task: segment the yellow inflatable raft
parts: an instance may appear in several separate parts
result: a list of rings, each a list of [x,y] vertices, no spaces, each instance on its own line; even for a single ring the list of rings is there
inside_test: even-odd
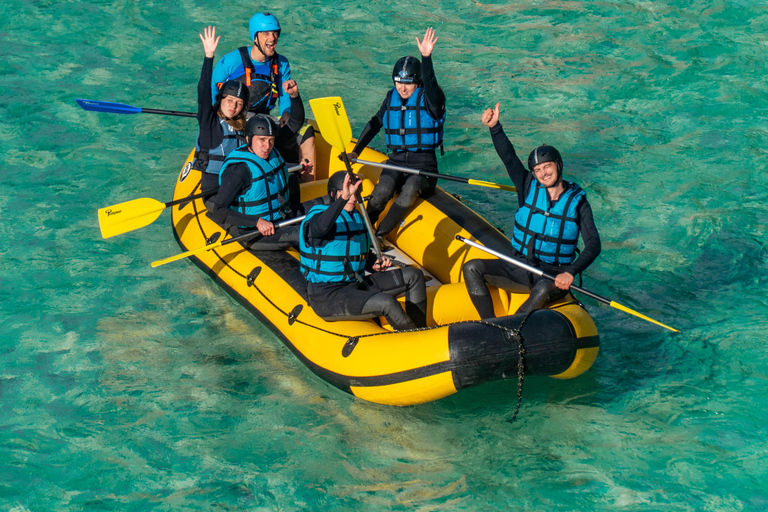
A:
[[[305,281],[300,273],[297,252],[250,252],[237,242],[196,254],[191,259],[229,293],[261,319],[310,370],[329,383],[360,398],[377,403],[404,406],[436,400],[466,387],[504,378],[517,379],[520,368],[527,375],[547,375],[563,379],[574,378],[590,368],[598,353],[599,337],[591,317],[572,296],[530,315],[511,315],[528,296],[492,289],[497,319],[480,321],[461,280],[461,265],[472,258],[489,258],[489,254],[455,240],[457,234],[503,252],[509,247],[509,239],[458,200],[438,187],[434,196],[419,200],[400,226],[388,236],[389,254],[401,263],[419,266],[428,278],[428,328],[394,333],[384,320],[327,322],[317,316],[307,303]],[[189,251],[230,237],[223,228],[207,217],[202,198],[172,207],[173,229],[182,251]],[[326,143],[317,131],[317,181],[301,185],[302,201],[325,194],[328,175],[344,169],[337,152]],[[174,201],[200,192],[200,172],[191,169],[191,153],[176,182]],[[354,169],[366,177],[363,194],[369,194],[380,173],[380,169],[369,166]],[[387,156],[367,148],[359,158],[381,163]]]

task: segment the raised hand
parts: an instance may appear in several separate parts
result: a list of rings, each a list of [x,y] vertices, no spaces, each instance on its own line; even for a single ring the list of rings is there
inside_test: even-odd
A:
[[[416,39],[417,45],[423,57],[427,57],[430,56],[438,39],[435,34],[435,30],[431,27],[426,30],[423,40],[424,41],[420,41],[418,37]]]
[[[203,42],[205,57],[210,58],[214,57],[215,51],[219,43],[220,37],[216,37],[215,33],[216,31],[215,27],[208,26],[208,27],[204,29],[204,34],[199,34],[200,38]]]
[[[356,195],[357,191],[361,185],[362,181],[359,177],[355,176],[356,179],[354,183],[351,183],[349,173],[346,174],[344,180],[342,192],[341,196],[343,200],[347,201],[352,197]]]
[[[299,90],[297,84],[294,80],[288,80],[282,84],[284,91],[292,98],[296,98],[299,94]]]
[[[490,128],[494,127],[499,122],[500,110],[500,103],[496,103],[495,109],[487,109],[482,113],[481,119],[484,124]]]

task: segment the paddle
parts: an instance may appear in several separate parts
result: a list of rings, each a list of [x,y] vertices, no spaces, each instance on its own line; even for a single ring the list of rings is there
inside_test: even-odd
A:
[[[314,98],[309,101],[320,131],[327,142],[341,153],[350,179],[354,182],[355,178],[349,158],[345,149],[352,139],[352,132],[341,97]],[[383,260],[382,252],[366,210],[362,203],[361,192],[359,188],[356,193],[359,209],[379,262]]]
[[[76,101],[84,110],[91,111],[124,114],[132,114],[145,113],[165,115],[185,117],[196,117],[198,114],[191,112],[182,112],[166,110],[142,108],[120,103],[107,102],[94,100],[76,99]]]
[[[394,165],[363,160],[353,158],[351,161],[358,164],[393,170],[406,173],[447,180],[473,185],[509,191],[516,192],[516,188],[513,186],[505,185],[479,180],[465,178],[437,173],[428,172]]]
[[[211,244],[189,251],[182,253],[160,260],[155,261],[151,263],[151,267],[156,267],[175,261],[189,257],[199,253],[211,250],[232,243],[245,240],[260,235],[260,231],[252,231],[229,239]],[[303,215],[295,218],[273,223],[275,230],[283,227],[301,222],[307,215]]]
[[[242,241],[251,238],[260,234],[258,231],[252,231],[236,237],[204,246],[200,248],[189,251],[161,260],[150,263],[152,267],[156,267],[175,261],[203,252],[210,250],[239,241]],[[277,229],[300,222],[307,216],[303,215],[298,217],[274,223],[274,228]],[[367,200],[369,197],[363,198]]]
[[[536,275],[555,281],[555,277],[545,273],[541,270],[498,252],[481,245],[456,234],[456,239],[462,242],[485,252],[526,270]],[[586,295],[602,303],[619,310],[675,332],[680,332],[680,331],[641,314],[629,308],[584,289],[574,285],[569,288]]]
[[[200,193],[176,200],[164,203],[150,198],[141,198],[98,209],[99,225],[103,239],[129,232],[146,226],[154,222],[166,208],[215,194],[217,190],[208,190]],[[288,168],[288,173],[303,169],[305,165],[301,164]]]

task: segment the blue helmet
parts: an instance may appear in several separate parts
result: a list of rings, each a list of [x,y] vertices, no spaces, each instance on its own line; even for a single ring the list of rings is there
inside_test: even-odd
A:
[[[258,13],[252,16],[249,23],[249,30],[252,42],[255,39],[258,32],[262,32],[277,31],[279,36],[281,29],[280,25],[276,17],[268,12],[264,12],[262,13]]]

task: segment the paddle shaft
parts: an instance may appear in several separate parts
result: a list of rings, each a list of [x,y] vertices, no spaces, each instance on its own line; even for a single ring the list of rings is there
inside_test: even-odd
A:
[[[261,233],[257,231],[253,231],[238,236],[212,245],[221,246],[229,244],[235,242],[249,239],[260,234]],[[274,229],[276,230],[280,228],[295,224],[300,222],[304,220],[307,214],[301,216],[286,220],[273,223]],[[366,199],[370,196],[368,196],[364,199]]]
[[[456,239],[468,245],[472,246],[497,257],[503,260],[513,264],[535,275],[546,278],[554,282],[556,278],[552,275],[548,274],[537,268],[486,247],[458,235],[456,235]],[[571,285],[572,289],[586,295],[607,305],[610,305],[611,301],[610,300],[579,287],[575,285]]]
[[[262,234],[258,231],[251,231],[233,238],[211,244],[166,258],[152,262],[151,265],[153,268],[159,266],[204,252],[232,243],[246,240]],[[305,219],[306,214],[298,217],[274,223],[273,225],[276,230],[286,226],[298,223]]]
[[[153,268],[159,266],[186,258],[202,252],[205,252],[231,243],[243,241],[261,235],[259,230],[248,232],[233,238],[211,244],[163,259],[152,262],[151,265]],[[306,217],[306,215],[283,221],[277,222],[272,225],[277,229],[300,222]]]
[[[366,226],[372,245],[377,256],[377,261],[383,261],[383,255],[377,239],[371,222],[363,202],[360,189],[356,190],[356,198],[359,205],[359,210]],[[341,152],[351,183],[358,178],[353,173],[350,161],[346,152],[342,150]]]
[[[197,199],[213,195],[217,193],[217,189],[210,189],[212,190],[203,191],[199,193],[179,199],[168,202],[164,204],[166,208],[191,201]],[[286,169],[289,173],[304,169],[306,165],[302,164],[297,165]],[[257,181],[256,179],[251,181],[253,182]]]
[[[486,187],[512,191],[516,191],[516,188],[512,186],[497,184],[496,183],[472,179],[420,170],[383,163],[369,161],[358,159],[351,159],[352,162],[364,165],[368,165],[385,169],[393,170],[406,173],[420,175],[433,178],[441,179],[473,185],[485,186]]]
[[[165,110],[157,109],[153,109],[141,108],[141,113],[157,114],[162,115],[174,116],[183,117],[196,117],[198,114],[191,112],[185,112]]]
[[[548,274],[537,268],[481,245],[456,234],[456,239],[466,244],[486,252],[536,275],[546,278],[552,281],[557,279],[553,276]],[[680,332],[680,331],[655,320],[616,302],[574,285],[569,287],[578,292],[588,296],[602,303],[619,310],[665,328],[674,332]]]

